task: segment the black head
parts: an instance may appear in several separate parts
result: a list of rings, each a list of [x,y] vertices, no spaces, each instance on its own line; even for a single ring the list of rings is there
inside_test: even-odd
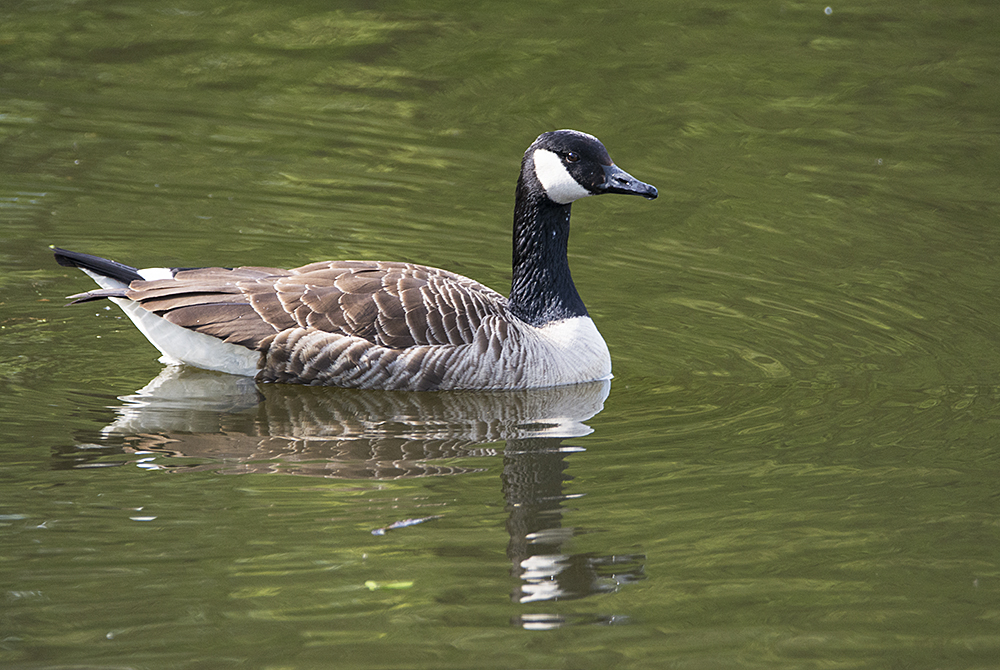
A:
[[[595,136],[572,130],[558,130],[545,133],[538,137],[526,152],[522,172],[531,171],[546,197],[557,204],[565,205],[585,196],[612,193],[641,195],[649,199],[657,198],[657,188],[636,179],[616,166],[602,143]]]

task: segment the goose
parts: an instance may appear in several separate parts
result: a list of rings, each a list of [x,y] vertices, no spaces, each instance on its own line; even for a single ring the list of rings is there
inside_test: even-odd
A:
[[[611,355],[573,283],[567,257],[571,203],[586,196],[613,193],[657,198],[657,190],[614,165],[604,145],[595,136],[568,129],[541,134],[525,152],[516,189],[513,229],[513,272],[509,298],[467,277],[445,270],[403,262],[357,261],[323,261],[288,270],[266,267],[136,268],[96,256],[51,247],[59,265],[80,268],[102,288],[69,296],[73,304],[108,298],[118,305],[162,355],[160,362],[253,377],[256,381],[388,390],[502,390],[548,387],[611,379]]]

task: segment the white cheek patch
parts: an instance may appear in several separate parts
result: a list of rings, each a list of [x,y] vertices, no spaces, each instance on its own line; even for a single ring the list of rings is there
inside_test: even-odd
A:
[[[592,194],[576,181],[565,168],[559,156],[553,152],[545,149],[537,149],[533,154],[533,159],[535,174],[550,199],[559,204],[568,204],[576,200]]]

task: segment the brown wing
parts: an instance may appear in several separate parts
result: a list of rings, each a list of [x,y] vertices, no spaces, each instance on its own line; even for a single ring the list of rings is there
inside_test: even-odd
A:
[[[401,263],[354,261],[318,262],[290,270],[254,267],[179,270],[173,279],[133,282],[125,295],[172,323],[254,349],[264,340],[286,329],[299,327],[357,336],[384,346],[397,349],[415,345],[471,343],[483,317],[502,312],[507,301],[502,295],[468,278],[439,269]]]

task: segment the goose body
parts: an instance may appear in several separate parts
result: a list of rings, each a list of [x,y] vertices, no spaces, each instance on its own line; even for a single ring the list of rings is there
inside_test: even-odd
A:
[[[611,378],[609,351],[573,285],[566,256],[571,202],[588,195],[618,193],[657,197],[656,189],[632,177],[613,164],[602,144],[595,137],[567,129],[543,134],[525,152],[516,192],[513,250],[513,277],[510,298],[466,277],[445,270],[407,263],[368,261],[325,261],[287,270],[263,267],[139,269],[94,256],[53,248],[58,263],[82,269],[102,288],[73,296],[75,303],[108,298],[120,306],[148,340],[163,354],[162,361],[254,377],[259,381],[397,390],[514,389],[563,385]]]

